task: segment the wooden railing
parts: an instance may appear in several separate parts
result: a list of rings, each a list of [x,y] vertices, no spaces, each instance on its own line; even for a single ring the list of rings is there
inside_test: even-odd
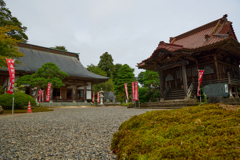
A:
[[[170,89],[169,85],[164,91],[163,93],[163,97],[165,97],[170,90]]]
[[[230,78],[230,83],[228,84],[233,85],[240,85],[240,80],[238,79]]]
[[[224,78],[222,79],[218,79],[206,81],[202,81],[201,83],[201,87],[203,85],[204,86],[205,85],[219,83],[228,83],[228,78]]]
[[[188,89],[187,96],[189,98],[190,98],[194,87],[194,82],[192,82]]]

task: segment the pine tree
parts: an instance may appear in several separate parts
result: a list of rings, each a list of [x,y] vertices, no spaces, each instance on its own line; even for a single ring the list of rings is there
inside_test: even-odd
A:
[[[133,73],[134,69],[130,68],[127,64],[124,64],[119,70],[117,74],[117,78],[116,76],[114,86],[115,93],[116,95],[123,96],[125,95],[125,92],[124,83],[127,83],[128,93],[130,96],[132,91],[131,82],[135,82],[135,78]]]

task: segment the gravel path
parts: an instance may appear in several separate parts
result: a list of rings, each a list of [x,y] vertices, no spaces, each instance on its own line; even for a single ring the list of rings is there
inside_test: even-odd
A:
[[[118,129],[121,123],[127,120],[132,116],[144,113],[150,110],[142,109],[128,109],[124,107],[89,107],[87,108],[57,108],[52,112],[24,114],[4,116],[0,116],[0,159],[85,159],[105,159],[116,159],[116,156],[111,152],[110,147],[112,136]]]

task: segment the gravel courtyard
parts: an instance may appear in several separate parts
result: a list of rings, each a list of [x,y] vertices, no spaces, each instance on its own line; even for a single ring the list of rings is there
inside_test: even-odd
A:
[[[0,159],[85,159],[116,159],[116,156],[111,152],[110,147],[112,136],[118,129],[121,123],[127,120],[132,116],[144,113],[151,110],[141,109],[128,109],[124,107],[88,107],[84,108],[57,108],[52,112],[37,113],[1,116],[0,117]]]

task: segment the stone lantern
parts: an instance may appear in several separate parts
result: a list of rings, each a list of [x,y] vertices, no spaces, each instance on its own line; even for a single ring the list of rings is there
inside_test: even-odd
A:
[[[103,100],[104,96],[104,90],[103,92],[101,87],[101,91],[99,93],[100,102],[99,106],[104,106]]]

